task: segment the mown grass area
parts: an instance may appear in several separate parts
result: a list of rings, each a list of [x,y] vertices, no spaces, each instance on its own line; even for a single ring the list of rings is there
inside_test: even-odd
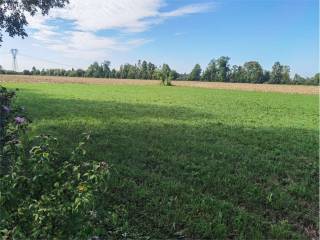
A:
[[[79,133],[91,131],[93,140],[87,155],[91,158],[108,161],[112,166],[109,191],[101,204],[115,213],[112,220],[118,231],[125,232],[133,238],[149,237],[153,239],[184,238],[193,239],[311,239],[319,228],[318,221],[318,132],[318,96],[218,90],[175,87],[50,84],[5,84],[11,88],[19,87],[18,102],[26,107],[32,119],[32,134],[50,133],[62,139],[61,149],[68,151],[78,142]]]

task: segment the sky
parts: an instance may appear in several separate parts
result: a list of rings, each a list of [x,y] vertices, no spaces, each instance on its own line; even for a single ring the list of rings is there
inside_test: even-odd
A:
[[[29,36],[25,39],[4,37],[4,41],[0,49],[0,64],[6,69],[12,69],[12,59],[9,50],[16,47],[19,51],[17,56],[19,70],[29,69],[33,66],[40,68],[85,68],[95,61],[101,62],[105,60],[111,61],[112,67],[116,68],[125,63],[135,63],[140,59],[150,61],[158,65],[166,63],[179,72],[190,72],[194,65],[198,62],[204,70],[211,59],[229,55],[231,65],[241,65],[248,61],[257,60],[266,69],[270,69],[275,61],[279,61],[283,64],[291,66],[291,74],[298,73],[304,76],[311,76],[319,71],[319,0],[313,0],[136,0],[70,0],[70,4],[65,9],[53,9],[48,16],[37,15],[33,17],[28,17],[29,24],[27,30]]]

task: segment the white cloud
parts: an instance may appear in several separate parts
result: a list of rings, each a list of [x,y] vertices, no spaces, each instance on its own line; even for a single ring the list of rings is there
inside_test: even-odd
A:
[[[123,51],[142,45],[148,41],[144,39],[124,40],[116,38],[108,37],[101,37],[94,34],[90,32],[72,31],[64,33],[67,34],[56,42],[48,44],[48,48],[62,53],[70,57],[76,58],[80,57],[85,58],[98,59],[115,50],[119,51]]]
[[[33,37],[38,40],[49,43],[52,42],[54,42],[54,38],[60,35],[56,32],[48,29],[39,29],[38,31],[33,34]]]
[[[177,32],[173,34],[175,35],[174,36],[178,37],[181,36],[188,34],[185,32]]]
[[[71,0],[67,8],[55,10],[51,14],[52,17],[59,17],[65,19],[74,21],[78,30],[87,31],[95,31],[107,29],[122,29],[130,31],[145,30],[148,25],[148,21],[144,19],[157,16],[159,10],[163,3],[161,0],[89,0]]]
[[[29,27],[35,31],[31,36],[51,49],[62,53],[92,57],[104,54],[107,51],[121,51],[130,49],[144,44],[150,41],[150,39],[122,37],[107,37],[97,35],[97,31],[106,30],[119,30],[122,32],[142,32],[147,30],[151,27],[164,21],[170,18],[207,11],[214,6],[208,3],[187,5],[171,11],[161,11],[162,7],[167,5],[165,0],[70,0],[70,4],[65,9],[55,9],[50,12],[49,16],[36,16],[28,18]],[[47,20],[60,19],[73,23],[71,29],[65,30],[51,24],[49,25]]]
[[[207,3],[205,4],[193,4],[182,7],[172,11],[160,13],[160,16],[163,17],[177,17],[185,15],[193,14],[207,11],[214,6],[213,5],[212,3]]]

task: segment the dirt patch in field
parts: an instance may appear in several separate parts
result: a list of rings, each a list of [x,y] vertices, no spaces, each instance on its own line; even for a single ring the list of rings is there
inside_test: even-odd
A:
[[[195,87],[216,89],[237,90],[251,91],[270,92],[290,93],[307,94],[312,94],[314,95],[319,94],[319,86],[286,85],[264,84],[235,83],[206,82],[184,81],[173,81],[173,85],[177,86],[190,87]],[[101,84],[124,85],[159,85],[161,81],[155,80],[148,80],[126,79],[114,79],[92,78],[68,77],[37,76],[11,75],[0,75],[0,82],[18,82],[29,83],[71,83],[94,84]]]
[[[126,85],[159,85],[161,81],[155,80],[150,80],[128,79],[115,79],[97,78],[93,78],[71,77],[65,77],[43,76],[38,76],[18,75],[0,75],[0,82],[4,82],[33,83],[70,83],[93,84],[103,84]]]

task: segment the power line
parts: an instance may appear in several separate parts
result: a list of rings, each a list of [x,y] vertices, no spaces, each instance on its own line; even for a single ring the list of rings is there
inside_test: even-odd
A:
[[[74,65],[62,63],[55,61],[43,58],[31,56],[27,54],[21,53],[21,51],[19,51],[19,56],[25,57],[27,58],[36,60],[48,63],[55,64],[55,65],[67,67],[76,69],[79,68],[74,66]],[[13,55],[12,54],[10,49],[10,53],[8,53],[2,52],[2,54],[0,50],[0,53],[1,55],[5,54],[9,54]]]
[[[77,68],[73,65],[62,63],[60,63],[55,61],[42,58],[31,56],[26,54],[22,54],[20,53],[21,56],[29,58],[36,60],[39,60],[40,61],[49,63],[54,64],[61,66],[69,67],[73,68]]]

